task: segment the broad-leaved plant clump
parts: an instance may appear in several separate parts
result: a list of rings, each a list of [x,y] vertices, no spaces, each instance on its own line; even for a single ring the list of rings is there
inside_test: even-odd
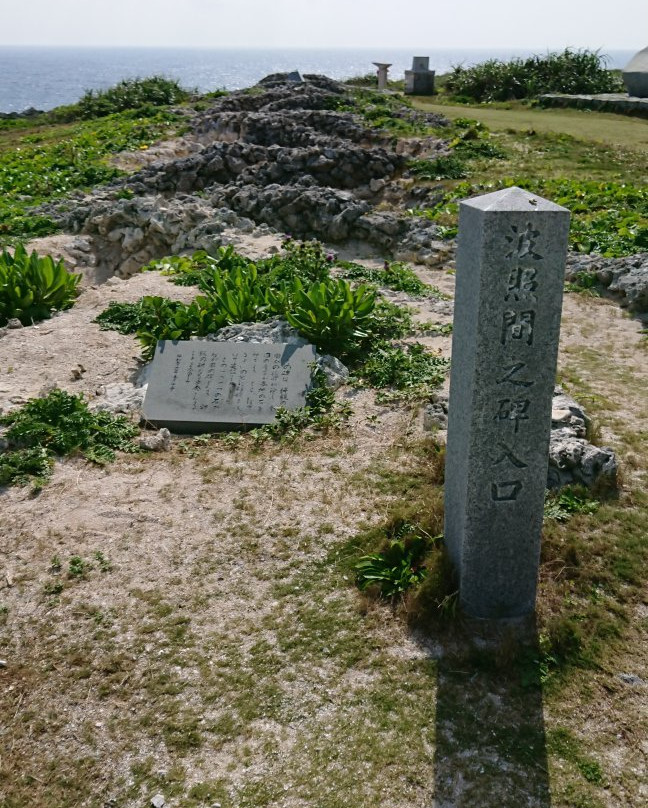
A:
[[[184,286],[190,281],[203,292],[188,304],[159,297],[145,297],[136,303],[113,303],[95,319],[102,327],[135,334],[143,347],[143,358],[151,360],[158,340],[180,340],[206,336],[229,324],[260,322],[277,317],[284,319],[323,353],[333,354],[357,371],[355,379],[381,389],[382,399],[411,401],[429,398],[443,380],[449,362],[421,346],[395,347],[390,342],[414,331],[414,326],[410,311],[380,298],[375,285],[353,285],[344,277],[334,277],[330,271],[336,265],[335,256],[325,253],[318,242],[301,243],[288,239],[281,254],[254,262],[235,253],[232,247],[219,248],[213,256],[200,251],[189,257],[170,257],[153,262],[144,269],[159,269]],[[441,294],[438,290],[421,282],[410,268],[399,262],[386,263],[382,270],[366,268],[358,264],[339,262],[342,272],[355,280],[371,280],[416,294]],[[278,419],[292,430],[298,414]]]
[[[77,295],[80,275],[68,272],[62,259],[56,262],[49,256],[39,257],[34,250],[30,256],[20,243],[12,254],[5,250],[0,255],[0,326],[4,326],[11,319],[18,319],[24,326],[49,318],[53,311],[60,311],[72,306]]]
[[[374,586],[383,598],[393,598],[403,595],[408,589],[421,583],[426,575],[424,559],[432,544],[441,537],[432,539],[418,529],[416,525],[404,521],[397,529],[394,535],[386,539],[380,551],[362,556],[355,565],[356,583],[362,591]]]

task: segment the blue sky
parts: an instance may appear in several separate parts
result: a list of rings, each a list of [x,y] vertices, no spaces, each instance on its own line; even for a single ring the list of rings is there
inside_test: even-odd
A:
[[[407,47],[421,45],[431,48],[512,48],[545,50],[572,47],[638,50],[648,45],[648,0],[619,0],[611,4],[606,0],[477,0],[375,0],[2,0],[0,45],[102,45],[232,47]]]

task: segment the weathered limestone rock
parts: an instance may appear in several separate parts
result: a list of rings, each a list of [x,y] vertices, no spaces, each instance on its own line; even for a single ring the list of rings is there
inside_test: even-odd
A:
[[[551,410],[557,355],[569,218],[568,210],[515,187],[462,202],[460,212],[445,494],[445,536],[450,555],[460,575],[460,600],[468,615],[481,618],[514,618],[534,610],[547,465]]]
[[[171,445],[171,434],[167,428],[161,428],[155,435],[140,437],[138,443],[139,447],[146,451],[168,451]]]
[[[106,385],[101,394],[88,405],[92,411],[104,411],[114,413],[126,413],[136,411],[140,409],[142,405],[146,388],[141,386],[137,386],[129,382],[113,383]]]
[[[276,75],[262,82],[258,93],[233,93],[216,101],[211,109],[194,116],[191,133],[174,159],[168,147],[138,171],[77,199],[42,206],[38,211],[55,219],[66,231],[91,235],[96,252],[102,259],[96,273],[99,282],[115,273],[126,278],[151,259],[178,252],[213,248],[223,241],[224,210],[236,219],[235,227],[262,225],[303,238],[337,242],[352,239],[367,242],[391,252],[403,237],[418,225],[409,217],[371,209],[379,199],[400,206],[407,193],[398,182],[413,148],[398,145],[389,131],[369,128],[357,114],[335,109],[346,89],[325,77],[305,76],[302,83],[291,82],[289,75]],[[435,125],[448,123],[442,117],[404,107],[395,109],[394,116]],[[425,151],[435,151],[444,140],[425,138]],[[431,259],[429,250],[423,260]]]
[[[648,253],[644,253],[618,258],[606,258],[596,254],[584,255],[572,252],[568,257],[566,273],[566,281],[577,282],[581,272],[594,274],[601,285],[620,297],[620,304],[635,312],[648,312]]]
[[[594,446],[586,440],[587,427],[589,420],[583,408],[560,388],[555,387],[551,413],[551,427],[546,488],[551,489],[560,489],[567,485],[582,485],[588,488],[599,487],[610,490],[616,486],[618,463],[614,451],[609,447]],[[448,421],[448,399],[443,396],[438,396],[436,401],[426,405],[423,415],[423,429],[429,431],[446,430]]]

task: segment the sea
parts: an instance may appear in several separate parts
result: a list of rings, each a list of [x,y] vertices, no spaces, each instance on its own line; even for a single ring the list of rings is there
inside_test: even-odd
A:
[[[123,79],[161,75],[178,80],[182,86],[204,92],[222,89],[231,90],[252,86],[268,74],[287,71],[323,74],[338,80],[375,72],[374,61],[391,63],[390,78],[402,78],[405,69],[410,69],[413,56],[430,56],[430,68],[441,74],[460,64],[467,66],[487,60],[544,55],[542,51],[515,50],[418,48],[414,49],[367,48],[357,49],[254,49],[126,48],[40,47],[0,46],[0,112],[19,112],[29,108],[48,110],[61,105],[75,103],[86,91],[108,88]],[[634,50],[605,52],[608,68],[623,68],[634,54]]]

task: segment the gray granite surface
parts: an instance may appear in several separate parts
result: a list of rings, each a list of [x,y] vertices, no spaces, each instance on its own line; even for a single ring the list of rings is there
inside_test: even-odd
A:
[[[465,201],[460,206],[445,492],[445,540],[460,577],[460,600],[467,614],[482,618],[508,618],[521,616],[534,610],[551,418],[551,404],[555,378],[569,217],[567,209],[515,187]]]
[[[275,421],[277,408],[296,409],[305,405],[307,393],[311,385],[311,365],[315,359],[315,348],[311,345],[265,344],[218,342],[192,340],[188,341],[160,341],[157,346],[143,408],[143,416],[151,424],[178,432],[203,432],[266,424]]]

